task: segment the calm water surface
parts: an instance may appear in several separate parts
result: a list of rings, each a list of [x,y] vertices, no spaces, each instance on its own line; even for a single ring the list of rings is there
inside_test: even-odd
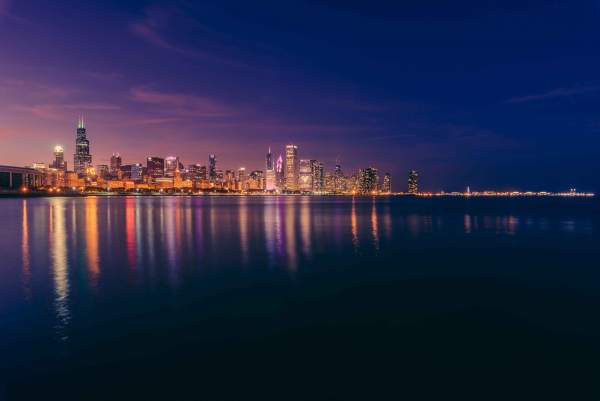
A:
[[[545,398],[600,399],[600,206],[594,199],[447,199],[304,197],[90,197],[78,198],[0,199],[0,399],[364,399],[417,398],[534,399]]]

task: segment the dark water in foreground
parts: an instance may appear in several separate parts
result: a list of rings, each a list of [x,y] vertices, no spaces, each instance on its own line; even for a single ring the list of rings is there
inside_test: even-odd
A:
[[[0,199],[0,399],[388,399],[392,398],[479,399],[600,399],[600,206],[594,199],[460,199],[269,197],[189,197]]]

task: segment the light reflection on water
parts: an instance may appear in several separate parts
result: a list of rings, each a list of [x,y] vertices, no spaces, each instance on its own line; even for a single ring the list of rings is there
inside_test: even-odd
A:
[[[479,236],[489,234],[512,237],[554,229],[563,235],[591,235],[594,230],[594,219],[527,214],[529,215],[475,213],[471,212],[443,213],[429,209],[423,212],[403,209],[395,203],[374,198],[328,199],[303,197],[177,198],[113,198],[89,197],[84,199],[62,198],[20,200],[20,276],[25,300],[30,300],[35,289],[32,283],[38,268],[33,261],[44,259],[38,255],[46,248],[50,264],[54,291],[54,306],[59,337],[66,340],[70,314],[69,306],[71,291],[70,270],[84,262],[88,288],[97,288],[103,280],[113,280],[124,275],[121,267],[130,272],[133,283],[141,284],[166,279],[165,283],[174,288],[181,285],[186,271],[198,272],[238,266],[266,266],[270,269],[280,268],[293,276],[304,265],[319,259],[320,255],[345,255],[348,249],[353,255],[375,255],[408,246],[414,241],[442,239],[448,236]],[[42,246],[44,235],[38,230],[47,226],[47,247]],[[34,215],[33,225],[29,215]]]

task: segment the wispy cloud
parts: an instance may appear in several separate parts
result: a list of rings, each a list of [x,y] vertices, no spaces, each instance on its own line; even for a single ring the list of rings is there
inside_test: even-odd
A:
[[[131,99],[137,102],[155,106],[157,106],[156,111],[162,114],[195,118],[213,118],[232,117],[238,114],[237,110],[214,99],[195,95],[161,91],[145,87],[135,87],[130,90]]]
[[[567,88],[558,88],[542,93],[523,96],[515,97],[512,98],[507,101],[509,103],[523,103],[543,100],[557,98],[566,97],[600,91],[600,85],[579,85]]]
[[[129,26],[130,32],[137,37],[156,47],[176,53],[191,58],[231,65],[239,67],[245,66],[245,64],[220,55],[193,47],[182,45],[170,39],[166,33],[171,25],[176,25],[177,19],[181,14],[175,7],[168,8],[156,6],[151,6],[146,9],[142,18],[132,22]]]

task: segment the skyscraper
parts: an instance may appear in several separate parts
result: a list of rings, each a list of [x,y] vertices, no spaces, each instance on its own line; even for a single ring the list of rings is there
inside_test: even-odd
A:
[[[81,177],[85,175],[87,169],[91,166],[92,160],[92,156],[90,153],[90,144],[87,138],[86,134],[86,130],[83,118],[81,116],[78,121],[77,129],[76,134],[76,151],[74,155],[74,169],[77,174]]]
[[[113,153],[110,160],[110,174],[114,176],[118,176],[119,172],[121,169],[122,163],[122,159],[119,153]]]
[[[147,175],[152,178],[159,178],[164,177],[164,171],[165,161],[163,158],[155,157],[147,157]]]
[[[383,185],[382,192],[387,194],[391,193],[391,177],[390,173],[385,173],[383,181]]]
[[[285,189],[288,191],[298,191],[298,174],[299,168],[297,156],[298,156],[298,146],[290,144],[286,146],[286,154],[285,177]]]
[[[299,163],[298,189],[302,192],[312,192],[313,188],[313,176],[311,164],[311,160],[301,159]]]
[[[312,186],[312,192],[322,192],[324,189],[324,168],[323,164],[317,160],[311,160]]]
[[[272,156],[271,149],[270,146],[266,157],[265,184],[265,191],[274,191],[276,188],[276,173],[274,167],[273,159]]]
[[[414,170],[410,170],[408,176],[408,193],[413,194],[417,194],[418,192],[418,172]]]
[[[174,156],[170,156],[164,159],[164,176],[167,177],[171,178],[175,176],[175,172],[179,169],[179,158]]]
[[[284,175],[283,162],[283,158],[281,154],[280,154],[276,162],[275,170],[276,176],[276,187],[278,191],[280,191],[284,189]]]
[[[238,170],[238,186],[240,191],[245,191],[247,188],[247,180],[246,171],[245,167],[240,167]]]
[[[54,147],[54,160],[50,165],[51,168],[54,168],[59,170],[66,171],[67,169],[67,164],[65,160],[64,159],[64,151],[62,146],[58,145]]]
[[[337,193],[341,193],[345,191],[346,184],[344,175],[342,171],[341,166],[341,165],[336,163],[333,178],[334,176],[334,192]]]
[[[358,181],[358,192],[362,194],[371,194],[377,191],[378,187],[378,178],[377,169],[371,167],[359,170]]]
[[[216,158],[215,154],[210,154],[209,157],[209,166],[208,164],[209,171],[208,169],[209,180],[212,182],[216,182],[217,178],[216,169]]]

